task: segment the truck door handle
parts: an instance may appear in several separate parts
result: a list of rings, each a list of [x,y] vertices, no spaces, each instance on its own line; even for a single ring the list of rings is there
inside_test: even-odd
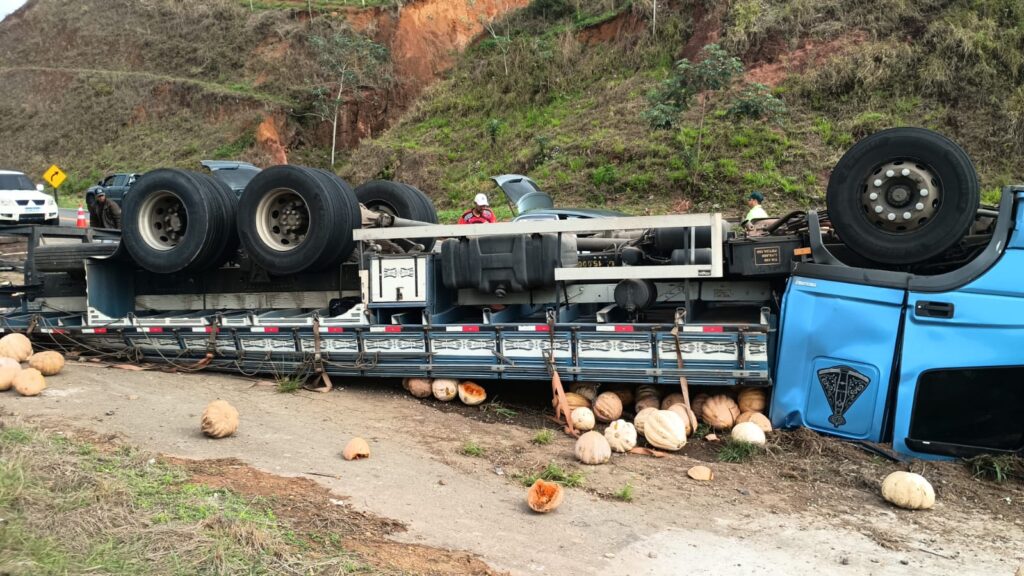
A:
[[[917,301],[915,305],[915,315],[921,317],[944,318],[953,318],[954,314],[954,304],[947,302],[921,301]]]

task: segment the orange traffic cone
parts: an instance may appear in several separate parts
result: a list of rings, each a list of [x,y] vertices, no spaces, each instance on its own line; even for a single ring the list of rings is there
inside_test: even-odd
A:
[[[89,225],[85,212],[81,204],[78,209],[77,216],[76,227],[81,228],[87,228]]]

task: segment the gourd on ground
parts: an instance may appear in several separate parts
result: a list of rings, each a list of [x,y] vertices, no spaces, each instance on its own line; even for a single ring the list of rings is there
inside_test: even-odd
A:
[[[885,500],[899,507],[915,510],[928,509],[933,507],[935,500],[934,490],[930,483],[921,475],[902,471],[897,471],[888,475],[883,482],[881,488],[882,495]]]
[[[468,406],[475,406],[484,402],[487,396],[486,391],[482,386],[470,381],[463,381],[458,386],[458,394],[461,401]]]
[[[31,356],[32,352],[32,344],[28,337],[20,333],[11,333],[0,338],[0,357],[7,357],[12,358],[19,362],[23,362]]]
[[[11,358],[4,357],[0,357],[0,391],[4,391],[9,390],[12,386],[13,380],[22,369],[20,363]]]
[[[634,418],[634,425],[638,433],[642,435],[645,433],[645,424],[647,419],[653,414],[658,411],[658,407],[648,407],[639,411]]]
[[[12,381],[12,385],[17,392],[24,396],[37,396],[47,387],[45,379],[39,370],[32,368],[28,368],[19,371],[14,377]]]
[[[201,416],[201,429],[204,434],[212,438],[222,438],[230,436],[236,432],[239,424],[239,414],[237,410],[227,402],[223,400],[215,400],[208,405]]]
[[[705,422],[713,428],[723,430],[731,429],[735,423],[736,419],[740,414],[740,411],[734,400],[725,394],[719,394],[708,398],[702,405],[702,417]]]
[[[637,431],[634,425],[624,420],[619,419],[614,421],[605,429],[604,434],[613,452],[624,453],[632,449],[637,445]]]
[[[644,423],[644,436],[651,445],[665,450],[674,451],[681,449],[686,443],[686,426],[678,413],[667,410],[658,410],[649,416]]]
[[[64,366],[65,362],[63,355],[55,351],[43,351],[31,355],[28,359],[29,366],[38,370],[45,376],[52,376],[58,374]]]
[[[573,409],[570,416],[574,429],[582,431],[589,431],[594,429],[595,425],[595,417],[593,413],[589,408],[583,407],[578,407]]]
[[[736,419],[737,424],[747,422],[752,422],[756,424],[766,433],[771,432],[773,428],[769,419],[763,414],[759,412],[744,412]]]
[[[369,458],[370,454],[370,449],[367,442],[363,438],[356,437],[349,441],[343,452],[343,458],[348,461]]]
[[[737,398],[737,403],[741,412],[764,412],[767,402],[767,396],[765,390],[758,388],[747,388],[740,391]]]
[[[765,432],[761,429],[759,425],[753,422],[742,422],[734,426],[730,432],[730,436],[733,440],[761,446],[766,445],[766,439]]]
[[[432,395],[432,390],[431,381],[426,378],[406,378],[403,383],[403,385],[415,398],[426,398]]]
[[[593,404],[593,411],[597,419],[603,422],[611,422],[618,419],[621,416],[623,408],[621,401],[617,395],[611,392],[606,392],[597,396]]]
[[[603,464],[609,461],[611,457],[611,448],[607,439],[600,432],[594,431],[589,431],[580,436],[577,440],[575,446],[575,454],[577,459],[584,464],[591,465],[596,465]]]
[[[528,506],[534,511],[540,513],[547,513],[559,507],[563,500],[564,496],[564,490],[562,486],[555,482],[548,482],[541,479],[537,479],[528,491],[527,498]]]
[[[457,396],[458,390],[458,383],[455,379],[439,378],[432,381],[431,386],[431,390],[434,397],[439,400],[447,402],[452,400]]]

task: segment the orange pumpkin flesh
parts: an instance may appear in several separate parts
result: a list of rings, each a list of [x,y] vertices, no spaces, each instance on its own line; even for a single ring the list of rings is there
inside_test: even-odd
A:
[[[527,495],[527,501],[530,508],[534,511],[540,513],[547,513],[557,508],[562,502],[564,495],[564,490],[560,484],[553,482],[547,482],[539,478],[530,488]]]

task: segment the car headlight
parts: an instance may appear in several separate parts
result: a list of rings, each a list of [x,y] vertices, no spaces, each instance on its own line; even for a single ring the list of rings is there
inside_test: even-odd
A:
[[[44,205],[53,207],[56,204],[54,200],[51,198],[47,198]]]
[[[15,204],[14,200],[8,199],[0,199],[0,206],[7,207],[13,207]]]

